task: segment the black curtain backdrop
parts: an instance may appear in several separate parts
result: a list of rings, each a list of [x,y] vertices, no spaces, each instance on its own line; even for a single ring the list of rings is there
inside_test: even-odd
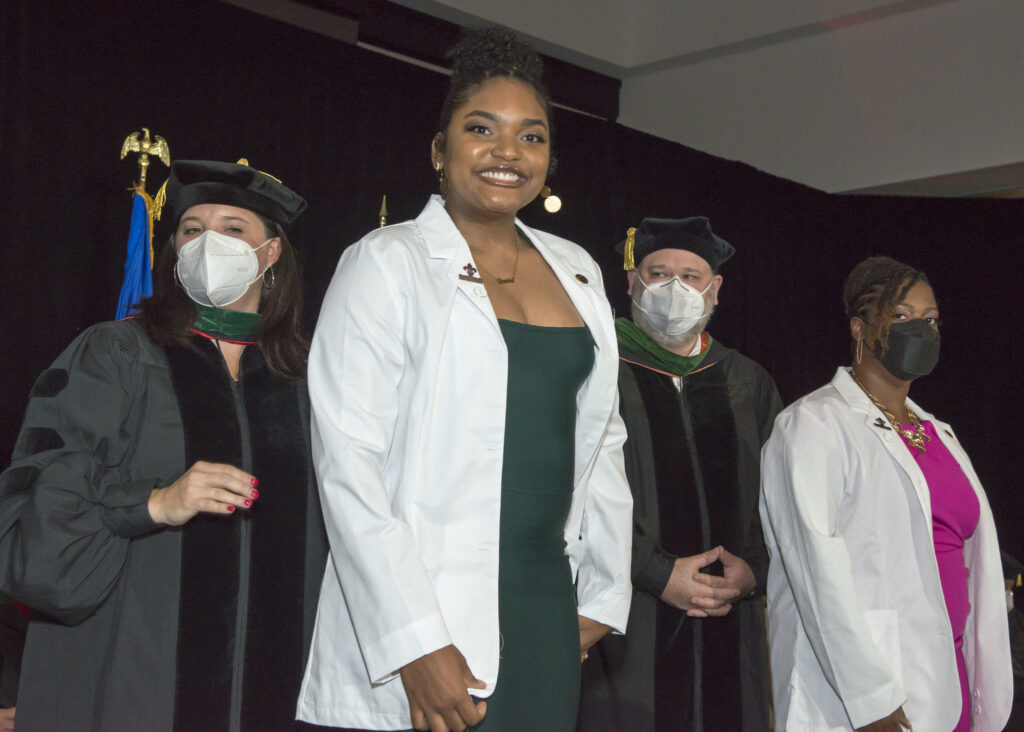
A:
[[[391,223],[416,216],[435,187],[428,153],[447,77],[230,6],[206,0],[68,3],[39,0],[9,0],[0,5],[0,197],[4,259],[0,272],[0,317],[5,328],[0,399],[0,453],[10,455],[33,379],[85,326],[113,317],[123,271],[135,162],[117,160],[123,137],[145,125],[168,140],[173,158],[236,159],[243,156],[306,196],[311,205],[290,233],[302,254],[308,297],[306,324],[311,332],[322,296],[342,249],[376,225],[381,196],[386,193]],[[1018,226],[1024,202],[993,200],[947,200],[829,195],[611,123],[559,110],[554,143],[560,166],[550,184],[565,205],[552,216],[537,201],[521,213],[527,223],[583,244],[602,265],[608,293],[620,313],[626,313],[625,280],[612,246],[644,216],[708,215],[716,231],[737,246],[738,255],[723,267],[725,283],[711,330],[717,338],[757,359],[772,373],[787,403],[824,383],[849,356],[848,330],[840,304],[842,282],[854,263],[871,254],[888,254],[926,270],[935,287],[944,319],[942,361],[934,374],[914,385],[911,396],[956,428],[989,492],[1005,549],[1024,556],[1024,533],[1018,528],[1022,507],[1018,377],[1023,363],[1017,322],[1004,311],[1015,308],[1024,279]],[[150,171],[150,192],[165,179],[167,170],[155,161]],[[167,227],[158,227],[157,246],[167,237]]]

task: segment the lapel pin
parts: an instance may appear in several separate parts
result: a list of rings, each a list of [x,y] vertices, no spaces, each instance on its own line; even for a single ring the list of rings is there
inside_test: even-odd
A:
[[[883,429],[891,431],[892,429],[881,417],[877,417],[874,423],[874,426]]]
[[[589,281],[587,277],[582,274],[577,273],[575,276],[576,280],[585,285],[589,283]]]
[[[483,283],[482,279],[475,276],[478,270],[471,263],[467,263],[462,269],[467,273],[464,275],[460,273],[459,278],[461,280],[477,283]]]

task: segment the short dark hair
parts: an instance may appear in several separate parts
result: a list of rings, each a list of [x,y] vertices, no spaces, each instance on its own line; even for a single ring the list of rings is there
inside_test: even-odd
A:
[[[886,256],[875,256],[864,260],[855,266],[845,282],[843,293],[843,302],[847,318],[860,317],[866,324],[865,338],[868,344],[880,342],[883,352],[887,349],[888,327],[896,307],[916,283],[921,281],[930,284],[926,275],[913,267]]]
[[[446,131],[454,113],[484,82],[496,78],[514,79],[528,85],[535,91],[548,119],[549,137],[552,132],[552,100],[543,79],[543,61],[533,48],[520,40],[514,32],[504,28],[492,27],[468,30],[446,55],[452,69],[449,89],[442,105],[439,122],[439,148],[444,149]],[[548,172],[554,170],[554,157]]]
[[[257,336],[268,370],[276,377],[283,380],[298,378],[304,376],[309,342],[300,334],[303,294],[300,265],[295,251],[280,224],[260,215],[267,238],[280,237],[281,253],[274,267],[274,287],[263,291],[260,304],[260,319]],[[163,247],[155,269],[154,295],[137,305],[135,313],[154,342],[166,348],[187,346],[190,330],[197,317],[195,304],[177,283],[174,272],[177,259],[176,236],[172,233]]]

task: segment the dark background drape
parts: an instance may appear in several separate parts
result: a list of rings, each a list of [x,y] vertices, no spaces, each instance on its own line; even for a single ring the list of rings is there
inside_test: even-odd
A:
[[[416,216],[435,187],[428,150],[447,81],[445,76],[211,0],[67,3],[42,0],[8,0],[0,5],[0,221],[3,261],[0,271],[0,321],[4,328],[0,406],[0,453],[10,455],[33,379],[83,327],[113,317],[123,270],[135,161],[117,161],[123,137],[145,125],[168,140],[173,158],[236,159],[243,156],[306,196],[310,207],[290,233],[301,251],[308,293],[307,326],[311,332],[324,291],[341,250],[376,225],[381,196],[386,193],[391,223]],[[849,356],[849,335],[840,302],[842,283],[854,263],[872,254],[888,254],[925,270],[934,284],[943,316],[943,358],[934,374],[914,385],[911,396],[956,428],[989,492],[1005,549],[1024,555],[1018,518],[1023,507],[1018,410],[1022,356],[1015,310],[1024,281],[1018,224],[1024,211],[1021,201],[924,199],[829,195],[592,117],[558,111],[554,143],[560,166],[550,184],[565,204],[554,216],[535,202],[521,213],[525,223],[566,237],[586,247],[603,267],[606,287],[619,313],[628,313],[620,261],[611,248],[643,216],[709,215],[715,231],[737,246],[738,255],[723,267],[725,282],[711,332],[756,359],[772,373],[787,403],[824,383]],[[153,163],[150,192],[166,177],[166,169]],[[158,249],[169,232],[158,227]]]

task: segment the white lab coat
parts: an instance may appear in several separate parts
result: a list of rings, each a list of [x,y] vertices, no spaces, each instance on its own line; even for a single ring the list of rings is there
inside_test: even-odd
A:
[[[483,283],[467,279],[478,273],[467,244],[444,209],[442,198],[434,196],[417,219],[374,231],[344,252],[325,298],[310,353],[313,452],[331,548],[309,660],[298,703],[298,718],[317,724],[375,729],[407,729],[412,726],[398,669],[421,656],[453,642],[488,689],[472,693],[484,698],[494,691],[499,662],[498,589],[499,522],[507,372],[507,350]],[[595,341],[595,366],[578,393],[573,500],[564,533],[571,566],[577,578],[579,613],[624,632],[630,603],[631,496],[624,473],[621,448],[626,435],[617,408],[617,346],[611,313],[596,263],[576,244],[518,225],[553,269]]]
[[[929,490],[925,478],[908,449],[845,369],[840,367],[831,383],[802,398],[781,413],[762,454],[761,515],[771,561],[768,578],[768,620],[776,720],[778,730],[850,730],[884,717],[901,705],[916,732],[949,732],[960,718],[961,698],[952,637],[934,551]],[[939,437],[959,463],[976,492],[981,508],[977,528],[964,546],[971,610],[965,629],[965,654],[972,697],[972,730],[1001,731],[1008,717],[1012,696],[1012,675],[1001,563],[991,511],[976,474],[951,429],[911,402],[913,410],[933,423]]]

